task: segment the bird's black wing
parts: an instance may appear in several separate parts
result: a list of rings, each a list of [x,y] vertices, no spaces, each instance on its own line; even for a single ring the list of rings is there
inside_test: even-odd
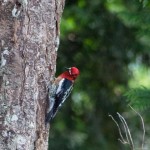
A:
[[[63,79],[63,81],[61,85],[60,86],[62,87],[58,87],[58,89],[56,93],[55,102],[53,109],[53,118],[55,116],[59,107],[61,107],[61,106],[68,97],[70,94],[73,88],[73,84],[72,81],[71,81],[67,79]]]
[[[51,110],[46,115],[46,120],[45,122],[47,123],[51,121],[55,116],[58,110],[70,94],[73,88],[73,84],[72,81],[71,81],[67,79],[62,79],[57,87],[57,91],[56,89],[55,97],[52,93],[53,96],[51,97],[50,98],[50,99],[54,99],[54,103]]]

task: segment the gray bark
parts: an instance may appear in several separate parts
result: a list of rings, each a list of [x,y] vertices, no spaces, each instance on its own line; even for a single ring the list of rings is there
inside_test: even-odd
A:
[[[46,100],[47,92],[47,87],[53,79],[56,71],[56,63],[59,35],[59,24],[64,4],[64,0],[0,0],[0,54],[1,52],[0,67],[0,150],[46,150],[48,145],[48,130],[45,126],[45,109],[47,104]]]

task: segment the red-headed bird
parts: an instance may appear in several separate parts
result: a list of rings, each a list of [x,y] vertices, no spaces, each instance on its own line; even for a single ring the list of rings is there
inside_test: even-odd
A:
[[[48,123],[54,118],[57,112],[67,98],[70,94],[73,88],[73,86],[74,82],[80,73],[78,69],[79,68],[73,67],[67,68],[67,71],[64,72],[57,77],[54,82],[49,88],[48,97],[49,104],[46,116],[46,118],[45,122]]]

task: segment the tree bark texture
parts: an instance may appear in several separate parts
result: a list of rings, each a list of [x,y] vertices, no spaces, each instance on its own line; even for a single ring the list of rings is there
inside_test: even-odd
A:
[[[48,129],[45,128],[45,112],[47,92],[47,87],[53,79],[55,74],[57,51],[59,43],[59,24],[64,5],[64,0],[0,0],[0,54],[1,52],[0,67],[0,150],[46,150],[48,146]]]

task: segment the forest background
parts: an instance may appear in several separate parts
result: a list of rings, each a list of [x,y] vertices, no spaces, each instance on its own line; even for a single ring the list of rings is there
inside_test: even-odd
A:
[[[124,116],[130,128],[136,148],[140,148],[141,146],[142,133],[141,122],[138,116],[129,108],[128,103],[141,114],[144,120],[146,132],[145,143],[144,142],[145,148],[150,148],[150,141],[148,141],[150,134],[149,104],[150,105],[149,99],[150,97],[149,91],[150,85],[150,71],[149,67],[150,63],[150,9],[150,2],[147,0],[91,0],[93,1],[81,0],[71,1],[67,0],[61,22],[61,38],[57,61],[57,71],[56,76],[60,73],[65,70],[65,67],[75,66],[80,69],[80,76],[75,84],[74,89],[71,95],[57,115],[51,124],[51,127],[49,141],[49,149],[56,150],[60,149],[65,150],[129,150],[129,145],[123,145],[119,140],[118,142],[119,135],[117,126],[108,115],[110,114],[119,122],[118,116],[115,114],[118,112]],[[126,92],[134,91],[130,89],[135,89],[134,93],[125,96]]]

